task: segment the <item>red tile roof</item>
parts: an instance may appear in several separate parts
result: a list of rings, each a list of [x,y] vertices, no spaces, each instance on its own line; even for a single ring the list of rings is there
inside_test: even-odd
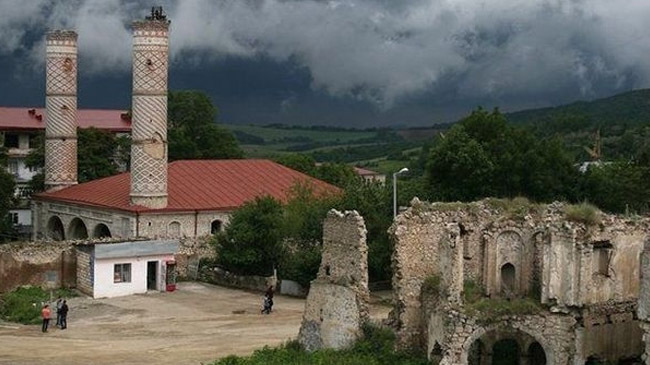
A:
[[[188,160],[171,162],[168,166],[168,207],[161,209],[152,209],[141,206],[130,205],[130,173],[124,173],[80,184],[51,193],[41,193],[34,196],[38,200],[61,201],[133,212],[149,212],[233,210],[258,196],[269,195],[286,203],[290,189],[298,182],[306,182],[312,184],[315,195],[337,194],[340,190],[334,186],[269,160],[242,159],[240,160]]]
[[[132,129],[130,120],[124,117],[126,112],[118,110],[80,109],[77,114],[79,127],[84,128],[94,127],[99,129],[108,130],[115,132],[128,132]],[[0,130],[38,130],[45,129],[45,109],[35,108],[0,107]]]

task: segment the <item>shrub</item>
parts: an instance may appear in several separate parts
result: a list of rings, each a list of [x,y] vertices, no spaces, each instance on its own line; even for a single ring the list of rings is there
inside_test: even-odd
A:
[[[311,281],[316,278],[321,260],[321,245],[317,243],[312,244],[303,244],[298,247],[291,249],[286,249],[279,262],[278,271],[279,278],[292,280],[297,282],[304,287],[308,287]]]
[[[465,280],[463,287],[463,300],[465,304],[469,304],[474,303],[480,300],[483,296],[483,288],[472,280]]]
[[[584,202],[577,205],[570,205],[566,207],[564,211],[567,219],[575,222],[582,223],[586,225],[596,225],[600,223],[601,217],[598,208],[588,203]]]
[[[441,279],[439,275],[431,275],[425,279],[422,285],[422,292],[427,294],[438,295],[441,293]]]
[[[373,325],[366,325],[362,328],[365,336],[348,349],[338,351],[326,349],[309,353],[303,350],[299,343],[291,341],[277,348],[264,347],[263,349],[255,351],[250,357],[229,356],[216,361],[212,365],[281,365],[326,364],[367,365],[378,365],[382,364],[399,365],[423,365],[429,363],[424,355],[394,350],[395,336],[391,330]]]
[[[26,324],[38,324],[41,320],[41,311],[43,304],[47,302],[52,298],[62,297],[67,298],[78,295],[69,289],[60,289],[52,292],[52,297],[50,294],[39,287],[22,287],[4,295],[0,301],[0,316],[8,321]]]

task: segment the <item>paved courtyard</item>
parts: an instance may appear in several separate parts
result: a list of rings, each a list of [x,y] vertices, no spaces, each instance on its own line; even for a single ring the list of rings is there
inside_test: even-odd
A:
[[[117,298],[95,300],[84,297],[70,299],[69,328],[63,331],[56,328],[45,334],[40,332],[40,326],[24,326],[0,321],[0,364],[202,364],[230,354],[247,354],[265,345],[277,345],[297,336],[305,300],[281,296],[275,298],[274,312],[268,316],[259,314],[262,299],[261,294],[224,288],[202,283],[184,282],[179,284],[179,290],[172,293],[155,293]],[[387,307],[373,306],[373,315],[384,317],[388,311]]]

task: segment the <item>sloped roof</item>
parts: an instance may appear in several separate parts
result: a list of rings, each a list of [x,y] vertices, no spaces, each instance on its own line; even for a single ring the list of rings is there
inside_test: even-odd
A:
[[[133,212],[152,212],[233,210],[258,196],[269,195],[283,202],[287,201],[289,191],[297,183],[307,183],[312,185],[315,194],[320,195],[339,192],[339,188],[269,160],[242,159],[240,160],[185,160],[172,162],[168,166],[168,206],[162,209],[154,209],[130,204],[130,173],[124,173],[76,185],[54,192],[39,193],[34,196],[38,200],[61,201]]]
[[[372,175],[373,176],[380,175],[384,175],[384,174],[374,171],[359,167],[355,166],[353,167],[356,173],[361,176],[368,176]]]
[[[131,129],[131,123],[129,119],[125,118],[126,112],[119,110],[83,109],[78,109],[77,114],[78,124],[80,128],[87,128],[94,127],[99,129],[117,132],[129,132]],[[45,108],[0,107],[0,130],[38,130],[45,129]]]

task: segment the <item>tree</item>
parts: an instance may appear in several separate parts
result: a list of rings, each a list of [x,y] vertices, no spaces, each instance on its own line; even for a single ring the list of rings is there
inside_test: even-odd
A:
[[[271,197],[259,197],[252,201],[246,203],[233,213],[230,223],[224,232],[216,236],[215,241],[218,258],[217,263],[226,269],[233,272],[250,275],[270,275],[277,264],[282,252],[281,242],[282,238],[282,204]]]
[[[299,171],[312,176],[316,176],[316,162],[313,157],[304,154],[294,153],[286,154],[276,158],[276,162],[295,170]]]
[[[353,167],[349,165],[341,163],[324,163],[321,165],[317,166],[313,174],[313,176],[319,179],[342,188],[361,180],[361,177],[355,172]]]
[[[110,132],[93,128],[77,129],[78,143],[77,157],[78,169],[78,182],[82,183],[88,181],[108,176],[114,175],[128,165],[130,141],[127,137],[116,137],[116,135]],[[35,147],[30,152],[26,159],[26,165],[32,168],[42,170],[45,160],[44,141],[44,137],[41,132],[34,140]],[[44,191],[44,176],[42,172],[33,177],[29,184],[33,192]]]
[[[595,204],[600,208],[607,211],[617,213],[633,212],[641,214],[650,212],[650,188],[647,183],[650,178],[650,168],[629,162],[615,162],[595,166],[591,166],[581,179],[581,189],[582,199],[587,200]]]
[[[183,91],[170,91],[168,98],[168,125],[169,157],[170,161],[182,159],[210,159],[243,158],[243,153],[232,133],[225,129],[215,125],[217,111],[208,97],[205,93],[198,91],[185,90]]]
[[[574,200],[578,172],[574,167],[573,157],[567,152],[561,140],[556,138],[548,139],[538,139],[529,130],[508,125],[504,117],[496,109],[490,113],[479,109],[450,129],[431,150],[426,168],[427,177],[432,190],[431,195],[447,201],[454,200],[470,201],[490,196],[495,197],[514,197],[522,195],[537,201],[566,200]]]

